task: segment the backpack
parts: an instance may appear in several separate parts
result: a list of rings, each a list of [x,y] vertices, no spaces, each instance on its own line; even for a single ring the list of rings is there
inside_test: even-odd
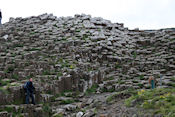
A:
[[[26,82],[23,87],[26,91],[28,83],[28,82]]]

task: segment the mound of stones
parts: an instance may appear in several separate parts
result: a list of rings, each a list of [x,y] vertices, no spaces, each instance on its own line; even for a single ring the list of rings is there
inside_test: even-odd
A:
[[[90,88],[95,85],[98,85],[98,92],[119,91],[130,88],[139,89],[150,88],[148,81],[148,76],[154,76],[158,82],[157,87],[175,87],[175,29],[147,30],[130,30],[124,27],[122,23],[112,23],[111,21],[98,17],[93,17],[84,14],[80,15],[77,14],[73,17],[57,17],[50,14],[42,14],[42,15],[25,18],[12,18],[0,28],[0,105],[4,105],[0,109],[4,108],[10,104],[14,104],[17,109],[18,105],[24,103],[25,95],[23,88],[23,85],[31,76],[34,80],[34,84],[36,88],[36,93],[35,95],[38,105],[33,107],[38,111],[32,111],[33,116],[30,111],[24,111],[23,113],[29,113],[30,117],[35,116],[33,113],[41,112],[42,103],[50,102],[55,95],[68,91],[85,93]],[[2,111],[3,116],[7,113],[3,112]],[[21,106],[25,108],[26,105]]]

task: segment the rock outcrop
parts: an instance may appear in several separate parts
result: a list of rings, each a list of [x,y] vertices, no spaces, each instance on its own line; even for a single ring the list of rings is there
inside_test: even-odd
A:
[[[23,85],[29,77],[33,77],[36,90],[36,97],[37,103],[44,103],[53,101],[56,95],[69,91],[74,92],[82,92],[84,93],[93,86],[98,85],[98,92],[117,91],[121,91],[130,88],[138,89],[143,88],[150,88],[148,81],[148,77],[152,75],[155,77],[158,82],[157,87],[175,87],[175,31],[172,29],[150,30],[130,30],[119,23],[112,23],[108,20],[97,17],[93,18],[89,15],[76,15],[73,17],[62,17],[58,18],[50,14],[41,14],[43,15],[24,18],[10,18],[9,22],[5,23],[0,30],[0,105],[4,105],[0,109],[9,104],[15,104],[14,108],[18,108],[18,105],[24,103],[24,96]],[[27,112],[29,117],[36,116],[32,113],[41,113],[41,117],[45,115],[42,110],[43,105],[37,105],[30,111],[22,111],[27,117]],[[64,110],[74,110],[78,107],[70,105],[62,110],[60,109],[55,109],[56,114],[59,112],[64,114]],[[6,116],[9,113],[1,112],[0,115]],[[21,106],[25,108],[26,105]],[[54,105],[52,109],[54,111]]]

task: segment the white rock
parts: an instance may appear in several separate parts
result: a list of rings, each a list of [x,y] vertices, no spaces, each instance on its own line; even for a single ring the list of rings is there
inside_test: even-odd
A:
[[[6,41],[8,37],[8,35],[5,35],[3,37]]]
[[[83,116],[83,112],[78,112],[76,115],[76,117],[82,117]]]
[[[111,41],[109,41],[108,40],[107,45],[112,45]]]

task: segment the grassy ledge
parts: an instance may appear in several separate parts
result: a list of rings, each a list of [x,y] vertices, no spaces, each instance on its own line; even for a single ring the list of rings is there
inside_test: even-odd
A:
[[[125,100],[125,105],[129,107],[134,106],[136,106],[138,108],[142,108],[146,110],[149,110],[153,115],[156,114],[160,114],[165,117],[175,117],[175,89],[171,88],[161,88],[152,90],[151,89],[147,90],[140,90],[135,94],[133,95],[129,98]]]

